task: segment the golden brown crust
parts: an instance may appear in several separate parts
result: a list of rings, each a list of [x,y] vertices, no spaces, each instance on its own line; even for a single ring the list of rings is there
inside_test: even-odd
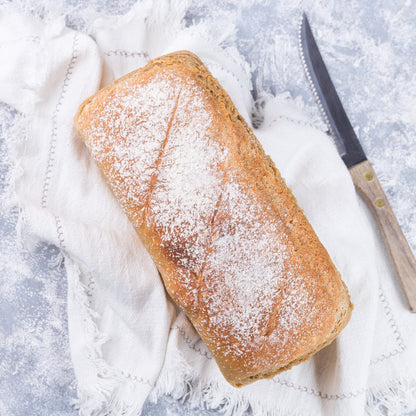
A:
[[[270,377],[307,359],[334,339],[349,320],[352,308],[347,290],[331,260],[278,171],[227,94],[198,58],[190,52],[181,51],[152,60],[144,67],[124,76],[85,101],[80,107],[75,117],[75,125],[161,272],[167,291],[189,317],[229,382],[237,387],[259,379]]]

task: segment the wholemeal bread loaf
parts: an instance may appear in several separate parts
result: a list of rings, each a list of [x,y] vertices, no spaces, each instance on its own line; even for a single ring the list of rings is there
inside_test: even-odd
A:
[[[160,271],[167,291],[188,317],[215,359],[225,378],[234,386],[241,386],[262,378],[270,377],[303,361],[332,341],[348,322],[352,308],[347,290],[338,272],[270,158],[266,155],[251,129],[237,111],[227,94],[198,58],[190,52],[181,51],[152,60],[145,66],[115,81],[82,103],[75,117],[76,130],[85,143]]]

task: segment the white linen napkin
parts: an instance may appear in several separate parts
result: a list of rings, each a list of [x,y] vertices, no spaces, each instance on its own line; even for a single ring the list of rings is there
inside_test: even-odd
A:
[[[225,382],[214,361],[185,316],[169,300],[153,263],[73,128],[73,117],[80,103],[107,83],[144,64],[151,58],[179,49],[188,49],[199,55],[230,95],[243,117],[249,122],[252,108],[249,68],[233,46],[221,47],[221,39],[210,39],[203,23],[186,28],[182,21],[186,10],[184,2],[161,2],[157,5],[145,1],[134,7],[126,16],[96,21],[86,34],[66,28],[63,19],[44,22],[19,14],[5,6],[0,12],[0,98],[24,114],[25,133],[8,143],[15,165],[12,202],[20,207],[23,236],[54,243],[62,249],[68,280],[68,313],[70,348],[78,384],[80,415],[140,415],[144,401],[166,395],[188,401],[191,405],[217,409],[228,415],[241,415],[250,407],[254,415],[346,415],[379,414],[383,408],[395,414],[416,408],[416,321],[403,302],[372,219],[356,194],[350,177],[329,138],[310,123],[296,108],[288,96],[264,97],[264,123],[255,132],[287,182],[347,284],[355,307],[350,323],[335,341],[308,361],[269,380],[259,381],[237,390]]]

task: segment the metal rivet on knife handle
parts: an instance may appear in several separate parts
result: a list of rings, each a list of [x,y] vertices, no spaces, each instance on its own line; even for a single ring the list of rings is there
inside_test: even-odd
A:
[[[375,205],[379,208],[381,208],[385,206],[385,204],[384,199],[380,198],[377,198],[375,201]]]
[[[373,174],[372,176],[371,172],[365,172],[364,174],[364,178],[368,181],[374,180],[373,179]]]

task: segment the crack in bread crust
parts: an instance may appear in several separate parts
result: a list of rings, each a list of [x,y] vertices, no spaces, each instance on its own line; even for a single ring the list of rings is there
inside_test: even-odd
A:
[[[143,220],[145,220],[147,216],[147,212],[149,207],[149,203],[152,197],[153,192],[156,186],[158,175],[158,169],[162,161],[163,155],[167,146],[170,131],[178,106],[180,98],[181,92],[180,90],[177,96],[172,113],[168,124],[165,137],[161,145],[154,169],[154,174],[151,176],[146,200],[144,204],[144,215]]]

